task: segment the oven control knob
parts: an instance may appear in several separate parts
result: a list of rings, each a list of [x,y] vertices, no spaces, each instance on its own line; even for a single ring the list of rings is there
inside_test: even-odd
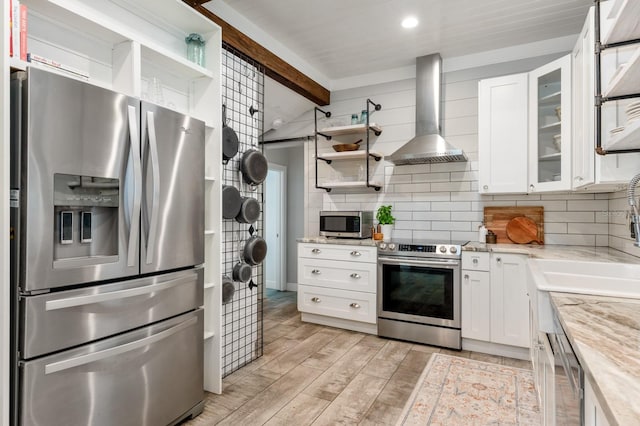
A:
[[[442,253],[446,253],[447,249],[446,246],[440,246],[439,251]]]
[[[388,245],[388,249],[392,251],[396,249],[396,244],[394,243],[389,243]]]
[[[379,245],[379,249],[384,250],[386,250],[387,246],[387,244],[383,242],[384,243],[380,243]]]
[[[449,253],[455,254],[457,252],[457,248],[455,246],[451,246],[449,251],[451,252]]]

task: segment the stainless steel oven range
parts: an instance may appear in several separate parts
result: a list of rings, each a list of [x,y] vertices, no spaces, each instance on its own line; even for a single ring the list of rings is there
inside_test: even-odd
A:
[[[392,242],[378,244],[378,298],[377,307],[379,336],[456,349],[461,349],[460,291],[461,255],[461,244],[422,243],[402,243]]]

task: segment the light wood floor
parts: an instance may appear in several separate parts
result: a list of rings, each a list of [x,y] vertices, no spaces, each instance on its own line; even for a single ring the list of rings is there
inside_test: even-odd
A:
[[[333,425],[337,424],[386,425],[395,423],[432,353],[439,352],[523,368],[532,368],[529,362],[465,351],[455,351],[391,340],[361,333],[301,322],[296,306],[296,293],[268,290],[265,302],[264,325],[264,355],[256,361],[231,374],[223,380],[223,391],[221,395],[207,393],[205,410],[201,415],[185,424],[190,426],[217,425]]]

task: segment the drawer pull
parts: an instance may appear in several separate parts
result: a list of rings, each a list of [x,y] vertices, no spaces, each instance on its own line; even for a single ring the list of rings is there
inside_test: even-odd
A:
[[[311,250],[312,253],[317,254],[321,253],[321,250],[317,248],[315,248]]]
[[[470,277],[468,276],[470,275],[466,274],[464,275],[464,279],[468,281]]]
[[[350,277],[354,279],[360,279],[361,277],[360,275],[356,273],[352,273],[351,275],[350,273]]]
[[[359,304],[354,302],[355,303],[351,303],[349,306],[352,308],[356,309],[360,308],[360,305]]]
[[[477,266],[478,262],[478,258],[473,258],[473,264],[476,264]]]
[[[499,265],[502,261],[501,257],[497,257],[496,260],[496,261]]]
[[[312,274],[319,275],[321,273],[320,270],[316,269],[315,269],[311,271]]]
[[[353,256],[357,257],[361,256],[361,253],[358,251],[355,250],[350,253]]]
[[[315,303],[320,303],[321,301],[321,299],[317,297],[313,297],[312,299],[311,297],[311,301]]]

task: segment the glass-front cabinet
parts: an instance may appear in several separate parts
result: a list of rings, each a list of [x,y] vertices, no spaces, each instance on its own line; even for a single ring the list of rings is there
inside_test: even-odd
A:
[[[529,73],[530,106],[529,167],[529,192],[571,190],[571,55],[567,55]]]

